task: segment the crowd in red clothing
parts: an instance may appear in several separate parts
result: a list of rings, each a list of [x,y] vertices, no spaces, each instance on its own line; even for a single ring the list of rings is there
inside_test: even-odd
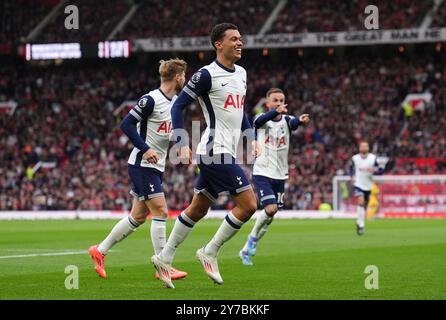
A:
[[[331,184],[334,174],[345,174],[349,159],[356,151],[357,142],[362,139],[370,140],[373,152],[396,159],[402,157],[431,157],[446,158],[446,69],[445,58],[441,56],[436,59],[426,55],[409,58],[401,56],[383,57],[310,57],[303,59],[247,59],[240,61],[248,70],[248,94],[245,106],[252,117],[255,111],[253,107],[271,86],[278,86],[286,91],[290,114],[310,113],[312,124],[293,133],[290,151],[290,177],[286,185],[286,209],[316,209],[321,202],[331,202]],[[98,66],[79,65],[47,68],[23,67],[0,67],[0,101],[15,100],[19,106],[13,115],[0,114],[0,209],[129,209],[131,202],[126,162],[132,146],[119,129],[120,116],[114,116],[112,111],[124,101],[135,99],[157,85],[156,68],[134,65],[106,64]],[[170,209],[181,209],[187,206],[192,196],[196,167],[168,164],[164,177],[164,188]],[[401,103],[407,93],[422,92],[429,90],[434,97],[424,110],[408,117],[402,112]],[[406,165],[393,168],[393,173],[419,173],[426,169]],[[199,107],[188,112],[186,123],[202,118]],[[56,163],[56,168],[41,168],[32,174],[32,168],[40,161]],[[222,196],[214,207],[225,208],[233,204]],[[188,74],[204,63],[197,61],[190,61]],[[246,173],[250,176],[251,166],[245,166]]]

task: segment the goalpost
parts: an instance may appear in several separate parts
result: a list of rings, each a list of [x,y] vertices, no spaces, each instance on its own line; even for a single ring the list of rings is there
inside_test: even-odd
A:
[[[392,218],[446,218],[446,175],[383,175],[374,177],[374,182],[369,203],[368,216],[372,216]],[[333,179],[333,209],[338,210],[342,212],[351,213],[356,211],[356,206],[353,194],[353,186],[351,185],[349,176],[335,176]]]

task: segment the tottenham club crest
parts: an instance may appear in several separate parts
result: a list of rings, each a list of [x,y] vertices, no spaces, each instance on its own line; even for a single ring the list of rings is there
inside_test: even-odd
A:
[[[194,83],[198,83],[201,77],[201,72],[197,72],[192,76],[191,81]]]
[[[147,98],[144,98],[140,99],[138,103],[139,107],[144,108],[146,105],[148,100]]]

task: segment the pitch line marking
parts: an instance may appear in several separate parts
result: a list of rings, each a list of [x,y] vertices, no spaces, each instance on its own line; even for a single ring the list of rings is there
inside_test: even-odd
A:
[[[47,256],[57,256],[70,255],[87,254],[87,251],[83,250],[84,251],[74,251],[60,252],[44,253],[28,254],[18,255],[0,256],[0,259],[5,259],[24,258],[30,257]]]
[[[46,253],[55,252],[77,251],[80,251],[80,249],[53,249],[49,248],[45,249],[34,248],[32,249],[0,249],[0,252],[31,252],[29,253],[36,252],[42,252]]]
[[[0,259],[4,259],[23,258],[31,257],[46,256],[56,256],[73,255],[86,254],[89,252],[85,250],[81,250],[83,251],[72,251],[58,252],[40,253],[30,254],[14,255],[4,256],[0,256]],[[117,250],[109,250],[109,252],[115,252],[119,250]]]

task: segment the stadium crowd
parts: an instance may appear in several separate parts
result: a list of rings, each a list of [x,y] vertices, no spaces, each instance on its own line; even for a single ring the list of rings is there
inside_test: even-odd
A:
[[[137,35],[141,38],[154,37],[193,36],[206,36],[211,32],[209,28],[217,23],[229,21],[236,23],[245,34],[256,34],[268,17],[276,2],[272,0],[244,0],[222,1],[195,1],[187,0],[179,2],[172,0],[161,1],[152,0],[143,2],[138,10],[121,33],[116,36],[119,38],[127,38]]]
[[[290,151],[290,178],[286,185],[286,209],[317,209],[322,202],[332,202],[331,183],[333,175],[345,174],[349,159],[356,151],[357,142],[362,139],[372,141],[372,152],[391,157],[445,157],[446,141],[446,66],[444,57],[433,61],[427,54],[410,59],[400,56],[383,58],[358,56],[345,59],[334,57],[274,58],[247,59],[240,61],[249,71],[248,95],[246,106],[251,116],[256,112],[253,108],[269,87],[276,86],[286,89],[290,114],[311,113],[312,124],[293,133]],[[129,209],[131,201],[126,162],[132,146],[119,129],[119,123],[124,113],[114,116],[113,112],[123,101],[136,99],[157,84],[156,68],[140,67],[136,65],[105,64],[97,65],[50,67],[0,67],[0,101],[16,100],[19,105],[13,116],[0,113],[0,210],[49,209]],[[169,164],[164,175],[164,186],[169,208],[179,210],[187,206],[192,196],[196,166],[174,166]],[[422,110],[406,116],[400,105],[407,93],[422,92],[426,90],[432,92],[435,98]],[[220,197],[214,208],[230,208],[233,204],[225,197]],[[186,115],[191,120],[202,119],[199,108],[194,108]],[[394,167],[393,173],[411,173],[414,167]],[[189,61],[188,75],[204,62]],[[38,162],[57,164],[55,168],[43,166],[38,170],[33,170]],[[246,173],[250,175],[251,166],[245,166]]]
[[[39,42],[66,42],[71,41],[94,42],[106,39],[134,4],[138,5],[134,14],[119,32],[112,38],[117,39],[127,39],[151,37],[194,36],[208,36],[210,26],[219,22],[228,21],[236,23],[245,34],[257,34],[278,2],[273,0],[247,0],[219,1],[205,0],[199,1],[185,0],[181,1],[167,0],[105,0],[89,1],[73,0],[66,4],[75,5],[79,8],[79,29],[65,29],[64,24],[67,15],[61,7],[53,19],[42,29],[34,41]],[[269,33],[317,32],[329,31],[364,30],[364,8],[369,4],[369,0],[359,0],[349,1],[337,0],[329,1],[315,0],[313,1],[288,1],[276,18]],[[23,43],[25,38],[61,0],[6,0],[1,2],[0,43]],[[374,1],[379,9],[379,29],[413,28],[419,26],[426,14],[433,6],[433,0],[422,1],[410,0],[397,0],[393,1]],[[432,27],[445,27],[445,6],[444,2],[434,17]],[[22,10],[25,6],[29,10]]]
[[[6,0],[4,1],[0,1],[0,44],[7,44],[5,43],[17,44],[24,41],[26,37],[50,11],[60,0]],[[24,10],[24,8],[30,8],[31,6],[32,10]]]
[[[65,29],[65,20],[68,15],[62,10],[59,11],[55,19],[45,26],[40,33],[37,40],[41,42],[67,42],[71,41],[82,42],[95,42],[103,40],[110,34],[128,11],[131,5],[131,1],[115,0],[99,0],[91,1],[73,0],[66,5],[74,5],[78,7],[79,13],[79,29]],[[149,23],[146,19],[146,23]]]
[[[269,33],[325,32],[336,31],[364,30],[364,20],[367,15],[364,13],[364,9],[371,4],[376,5],[379,10],[379,29],[395,29],[417,27],[429,9],[432,7],[433,1],[400,0],[390,1],[375,1],[371,3],[367,0],[345,1],[341,0],[327,1],[317,0],[315,1],[289,1],[283,10],[281,10],[278,17]],[[335,20],[332,16],[336,16]]]
[[[442,28],[446,27],[446,2],[443,1],[443,2],[439,8],[438,7],[437,11],[434,16],[433,19],[431,26],[432,27]]]

